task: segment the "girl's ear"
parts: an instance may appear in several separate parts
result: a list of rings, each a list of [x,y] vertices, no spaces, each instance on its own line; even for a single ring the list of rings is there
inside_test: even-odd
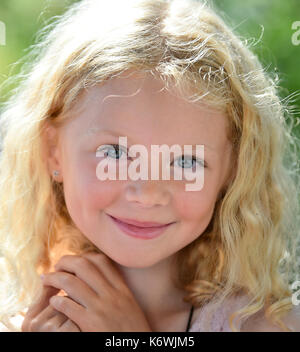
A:
[[[47,163],[50,176],[53,177],[53,171],[59,171],[59,175],[54,177],[56,182],[62,182],[62,178],[61,155],[61,151],[59,141],[59,132],[57,128],[47,123],[43,135],[44,153],[45,159]]]

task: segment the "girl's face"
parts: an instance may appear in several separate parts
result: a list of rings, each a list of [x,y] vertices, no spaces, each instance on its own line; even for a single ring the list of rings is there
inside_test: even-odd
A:
[[[89,88],[76,104],[71,120],[58,130],[58,143],[51,150],[49,157],[49,170],[60,170],[61,178],[55,180],[63,182],[66,204],[71,217],[83,234],[110,258],[121,265],[132,267],[148,267],[173,255],[196,239],[206,228],[212,217],[216,201],[232,170],[231,153],[231,144],[226,136],[227,120],[225,114],[199,103],[195,104],[186,102],[175,94],[163,90],[163,83],[151,76],[135,74],[129,77],[114,78],[103,85]],[[164,145],[172,146],[178,143],[183,150],[183,145],[204,145],[204,154],[206,166],[204,170],[204,187],[199,191],[187,191],[185,187],[187,179],[162,179],[161,172],[158,180],[151,180],[151,145]],[[146,147],[149,156],[148,163],[149,176],[147,180],[99,180],[95,171],[100,160],[96,155],[97,148],[104,145],[117,145],[121,136],[127,137],[127,150],[134,144],[140,144]],[[146,240],[126,235],[118,228],[109,215],[119,218],[124,218],[147,222],[169,223],[174,222],[158,237]],[[117,163],[127,157],[125,148],[118,153],[112,146],[105,152],[110,163]],[[171,154],[171,164],[170,169],[192,167],[189,163],[183,163],[180,156]],[[55,127],[49,127],[52,135],[56,135]],[[192,155],[185,153],[185,157],[190,162]]]

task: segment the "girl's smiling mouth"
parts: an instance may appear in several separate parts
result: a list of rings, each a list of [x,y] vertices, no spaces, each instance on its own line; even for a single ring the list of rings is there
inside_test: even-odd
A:
[[[126,219],[122,219],[116,218],[110,215],[109,216],[112,220],[122,232],[130,236],[142,239],[151,239],[159,236],[171,225],[176,222],[173,222],[165,224],[161,224],[152,222],[139,222],[134,220]]]

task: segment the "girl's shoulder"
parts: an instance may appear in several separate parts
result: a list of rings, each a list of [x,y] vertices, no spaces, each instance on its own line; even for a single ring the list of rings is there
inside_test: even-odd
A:
[[[248,295],[240,295],[226,299],[221,306],[214,310],[214,306],[208,302],[204,307],[195,309],[196,315],[192,322],[190,330],[192,332],[212,331],[213,332],[230,332],[232,331],[229,324],[229,316],[236,311],[244,307],[250,300]],[[236,328],[243,332],[268,332],[283,331],[268,321],[264,316],[263,311],[261,311],[246,319],[235,319],[234,322]],[[291,329],[296,332],[300,332],[300,306],[294,306],[292,310],[281,320]]]
[[[262,313],[254,315],[247,320],[242,326],[241,331],[244,332],[283,332],[283,330],[278,327],[270,322],[264,317]],[[293,306],[292,310],[284,317],[282,319],[285,325],[289,328],[294,332],[300,332],[300,306]]]
[[[201,308],[197,308],[195,317],[190,330],[192,332],[228,332],[232,331],[230,327],[228,317],[234,312],[240,309],[247,304],[250,298],[246,295],[239,294],[239,295],[232,297],[228,297],[221,305],[217,307],[211,302],[209,302],[202,307]],[[235,322],[235,326],[240,329],[242,321]]]

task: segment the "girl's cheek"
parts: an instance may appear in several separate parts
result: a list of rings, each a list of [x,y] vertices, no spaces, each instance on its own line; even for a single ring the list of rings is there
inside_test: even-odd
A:
[[[106,180],[108,181],[98,181],[98,187],[97,185],[96,190],[94,193],[96,198],[95,201],[96,204],[101,206],[102,207],[110,206],[115,200],[117,200],[120,194],[120,187],[118,187],[117,181],[112,181]]]
[[[188,221],[192,221],[205,217],[209,216],[213,211],[215,204],[215,199],[216,195],[214,191],[209,187],[205,187],[200,191],[190,191],[182,190],[178,192],[174,200],[175,202],[176,211],[179,215],[179,217]]]
[[[69,179],[65,188],[67,192],[70,203],[74,204],[75,203],[80,203],[90,209],[105,207],[107,204],[111,203],[112,198],[114,198],[118,192],[117,181],[111,180],[98,180],[96,173],[97,161],[95,157],[91,156],[91,153],[77,153],[79,154],[74,161],[72,169],[72,175],[69,173]]]
[[[89,179],[84,190],[87,194],[87,200],[89,204],[92,208],[104,208],[109,206],[112,202],[118,198],[120,192],[119,189],[118,181],[112,180],[99,180],[94,177]]]

